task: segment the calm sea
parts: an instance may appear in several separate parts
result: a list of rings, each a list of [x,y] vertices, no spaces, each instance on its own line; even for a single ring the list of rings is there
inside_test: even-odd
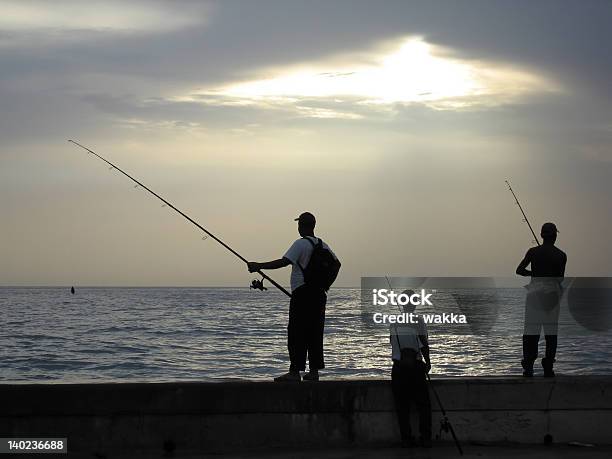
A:
[[[266,380],[287,370],[286,327],[288,316],[287,298],[274,291],[262,292],[239,288],[78,288],[74,296],[67,288],[0,288],[0,306],[3,313],[0,322],[0,382],[27,382],[177,381],[182,380],[216,381],[233,379]],[[503,304],[496,333],[472,335],[439,332],[430,334],[434,374],[447,376],[520,375],[523,299],[520,292],[511,291],[501,298]],[[328,300],[325,342],[327,367],[323,374],[328,379],[361,378],[388,378],[390,374],[389,335],[385,328],[366,326],[360,307],[360,289],[333,289]],[[566,336],[560,335],[556,371],[562,374],[612,374],[612,340],[609,334],[594,336]]]

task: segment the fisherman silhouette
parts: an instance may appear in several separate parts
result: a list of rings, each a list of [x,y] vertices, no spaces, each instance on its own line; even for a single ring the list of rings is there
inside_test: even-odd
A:
[[[71,288],[71,294],[75,295],[73,294],[75,294],[75,289],[73,285]]]
[[[316,223],[315,216],[307,211],[294,220],[298,221],[298,231],[301,237],[294,242],[282,258],[264,263],[248,262],[248,272],[255,272],[259,270],[278,269],[292,264],[291,281],[291,288],[292,292],[289,311],[288,338],[288,349],[290,360],[289,372],[276,378],[275,381],[300,382],[301,378],[300,371],[305,371],[306,359],[308,355],[309,371],[302,378],[306,381],[319,381],[319,370],[324,368],[323,341],[326,303],[327,299],[326,292],[333,281],[340,267],[340,263],[327,244],[315,237],[314,230]],[[326,254],[329,258],[332,268],[329,278],[321,284],[313,281],[315,277],[309,271],[314,261],[324,259]]]
[[[541,229],[542,245],[530,248],[516,270],[516,274],[523,276],[531,276],[531,283],[526,287],[528,291],[525,306],[525,318],[523,340],[523,357],[522,364],[524,376],[529,377],[533,376],[533,366],[538,354],[538,346],[541,332],[543,328],[546,343],[545,356],[541,361],[545,377],[554,377],[553,365],[556,356],[559,310],[559,305],[562,293],[561,283],[564,277],[567,258],[566,254],[555,246],[558,231],[555,223],[544,223]],[[531,264],[531,270],[525,269]]]
[[[410,418],[410,404],[415,403],[419,416],[420,446],[431,447],[432,423],[431,406],[427,381],[427,374],[431,370],[430,351],[426,326],[422,318],[418,317],[417,322],[403,325],[394,324],[390,326],[390,341],[392,348],[392,388],[403,447],[412,447],[418,445],[411,433]],[[415,307],[411,302],[403,306],[404,313],[414,313]],[[412,295],[416,292],[412,290],[405,290],[403,294]]]

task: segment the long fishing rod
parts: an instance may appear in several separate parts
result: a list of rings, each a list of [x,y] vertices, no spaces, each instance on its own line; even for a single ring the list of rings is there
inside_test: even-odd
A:
[[[463,451],[461,445],[449,420],[440,398],[435,388],[431,383],[431,379],[429,373],[426,372],[426,376],[429,383],[429,386],[432,390],[442,413],[443,417],[441,421],[441,431],[450,432],[452,436],[456,446],[461,456],[463,455]],[[390,289],[393,290],[389,277],[385,275],[385,278]],[[401,313],[404,312],[398,303],[398,307]],[[398,348],[399,346],[399,336],[398,338]],[[401,346],[400,351],[401,353]]]
[[[537,244],[539,247],[540,243],[527,217],[519,201],[508,180],[504,180],[507,185],[509,190],[512,194],[523,216],[523,220],[528,226],[534,238],[534,240]]]
[[[221,245],[245,263],[249,261],[216,236],[168,201],[135,178],[114,164],[92,150],[73,140],[68,141],[92,154],[106,163],[111,166],[111,169],[115,169],[141,187],[157,198],[167,206],[171,208],[183,217]],[[266,290],[263,286],[263,279],[267,280],[278,289],[291,298],[291,294],[287,290],[262,271],[258,269],[257,273],[264,278],[260,281],[254,280],[251,285],[251,288]]]

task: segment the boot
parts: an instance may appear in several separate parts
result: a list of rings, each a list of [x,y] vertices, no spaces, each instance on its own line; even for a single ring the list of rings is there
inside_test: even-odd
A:
[[[534,362],[532,361],[523,360],[522,359],[521,364],[523,368],[523,376],[526,377],[533,377],[534,372],[533,367]]]
[[[544,377],[554,377],[555,375],[554,371],[553,370],[553,365],[555,361],[554,359],[548,358],[543,358],[541,362],[542,366],[544,370]]]

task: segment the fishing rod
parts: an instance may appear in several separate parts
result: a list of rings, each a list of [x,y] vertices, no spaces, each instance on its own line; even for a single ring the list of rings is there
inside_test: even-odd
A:
[[[463,455],[463,451],[461,445],[449,420],[440,398],[435,388],[431,383],[430,373],[426,372],[426,376],[429,383],[429,386],[432,390],[442,413],[443,418],[440,422],[440,431],[446,432],[450,432],[452,436],[456,446],[461,456]],[[385,275],[385,278],[390,289],[393,290],[389,277]],[[398,303],[398,307],[401,313],[404,312]],[[399,344],[399,336],[398,338],[398,346]],[[401,353],[401,346],[400,351]]]
[[[430,374],[426,373],[427,379],[436,399],[442,413],[443,417],[441,421],[441,431],[450,432],[452,436],[460,455],[463,456],[463,451],[461,445],[449,420],[445,410],[438,394],[431,382]]]
[[[509,190],[512,194],[523,216],[523,220],[528,226],[534,238],[534,241],[538,244],[536,245],[540,246],[540,243],[527,217],[519,201],[508,180],[504,180],[507,185]]]
[[[92,150],[73,140],[67,141],[83,149],[92,154],[109,165],[111,169],[115,169],[135,183],[136,187],[140,186],[158,199],[183,217],[221,245],[245,263],[249,261],[223,241],[190,217],[171,203],[155,192],[138,180],[114,164]],[[287,290],[262,271],[258,269],[257,273],[262,276],[262,280],[253,280],[251,284],[251,289],[267,290],[263,285],[263,279],[267,280],[278,289],[291,298],[291,294]]]

